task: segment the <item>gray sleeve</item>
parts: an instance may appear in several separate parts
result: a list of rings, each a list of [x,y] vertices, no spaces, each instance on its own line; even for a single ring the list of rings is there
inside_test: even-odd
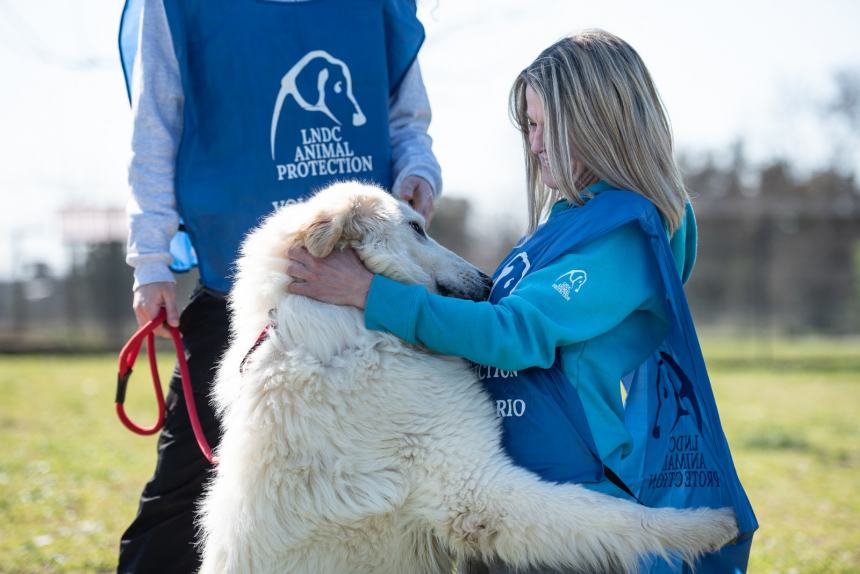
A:
[[[129,232],[126,262],[134,268],[134,287],[153,282],[175,280],[169,266],[171,259],[169,244],[178,227],[179,216],[177,212],[174,186],[175,160],[182,129],[183,95],[178,63],[173,49],[172,40],[162,0],[146,0],[141,18],[139,48],[136,55],[132,83],[132,107],[133,127],[128,177],[130,196],[127,205]]]
[[[390,135],[392,150],[392,161],[394,180],[393,190],[397,191],[405,177],[411,175],[419,176],[429,182],[436,197],[440,196],[442,189],[441,169],[432,151],[432,140],[427,132],[431,119],[431,109],[417,60],[412,65],[401,82],[397,92],[390,100],[389,112]]]

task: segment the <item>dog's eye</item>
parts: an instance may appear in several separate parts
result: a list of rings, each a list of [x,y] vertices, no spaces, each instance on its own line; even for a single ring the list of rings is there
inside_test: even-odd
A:
[[[334,86],[334,92],[338,94],[340,94],[342,91],[342,84],[341,82],[337,82]]]
[[[424,230],[421,226],[419,222],[415,221],[410,221],[412,222],[409,222],[410,227],[422,238],[426,238],[426,234]]]

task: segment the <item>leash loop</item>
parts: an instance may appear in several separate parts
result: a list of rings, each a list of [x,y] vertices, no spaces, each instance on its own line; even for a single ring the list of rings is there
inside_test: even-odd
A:
[[[140,327],[124,346],[119,354],[119,370],[117,378],[117,391],[115,399],[117,413],[121,421],[128,429],[137,434],[144,435],[151,435],[156,433],[163,427],[165,415],[165,402],[156,363],[153,331],[164,322],[167,313],[162,309],[158,316],[148,323]],[[145,339],[157,405],[157,419],[153,426],[147,428],[135,424],[127,415],[124,408],[124,404],[128,383],[133,370],[133,366]]]
[[[185,356],[185,350],[178,328],[166,324],[166,311],[163,307],[156,317],[138,329],[120,351],[117,381],[117,391],[115,399],[117,415],[124,426],[138,435],[151,435],[157,433],[164,425],[166,406],[157,367],[156,352],[153,332],[162,325],[166,326],[171,335],[176,353],[187,411],[196,440],[202,453],[210,463],[217,464],[217,458],[213,454],[204,434],[199,419],[191,385],[190,374]],[[126,414],[124,404],[128,383],[134,364],[144,340],[146,341],[147,353],[157,404],[157,419],[153,426],[147,428],[135,424]]]

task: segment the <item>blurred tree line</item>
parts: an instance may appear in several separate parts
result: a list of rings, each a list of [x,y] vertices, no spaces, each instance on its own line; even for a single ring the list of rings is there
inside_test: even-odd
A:
[[[731,149],[730,160],[721,166],[709,158],[696,164],[684,161],[685,180],[694,202],[699,226],[698,262],[686,290],[698,321],[706,325],[745,329],[754,334],[779,333],[857,334],[860,330],[860,192],[856,178],[860,144],[860,70],[843,70],[834,75],[834,93],[829,99],[817,104],[818,120],[832,147],[830,166],[801,173],[784,159],[753,167],[746,158],[740,141]]]
[[[699,327],[758,336],[794,334],[860,335],[860,195],[854,162],[860,150],[860,72],[841,72],[835,76],[836,94],[818,108],[822,125],[828,126],[833,148],[832,165],[811,171],[800,171],[783,159],[760,165],[751,165],[740,142],[733,147],[728,161],[719,162],[712,156],[697,160],[682,157],[681,162],[699,224],[699,246],[696,267],[686,289]],[[132,272],[124,262],[124,245],[117,241],[70,248],[72,263],[65,276],[55,276],[45,264],[30,264],[18,281],[0,283],[0,352],[39,350],[64,351],[118,349],[136,327],[131,310]],[[475,232],[469,220],[473,210],[468,200],[450,193],[439,201],[430,232],[438,241],[490,273],[524,231],[511,221],[493,221],[493,234]],[[180,301],[187,299],[197,281],[195,273],[178,276]]]

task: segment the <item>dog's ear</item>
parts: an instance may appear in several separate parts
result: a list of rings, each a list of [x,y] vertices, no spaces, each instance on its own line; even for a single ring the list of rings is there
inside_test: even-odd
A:
[[[334,248],[343,235],[344,225],[344,219],[343,214],[338,215],[333,213],[323,212],[306,227],[300,231],[298,238],[299,242],[303,243],[309,253],[315,257],[321,258],[327,256]]]
[[[367,196],[358,195],[350,198],[348,202],[340,208],[322,210],[304,229],[300,230],[297,236],[298,242],[304,244],[310,254],[319,258],[327,256],[339,242],[344,241],[359,240],[366,234],[378,216],[379,203],[377,199]]]

